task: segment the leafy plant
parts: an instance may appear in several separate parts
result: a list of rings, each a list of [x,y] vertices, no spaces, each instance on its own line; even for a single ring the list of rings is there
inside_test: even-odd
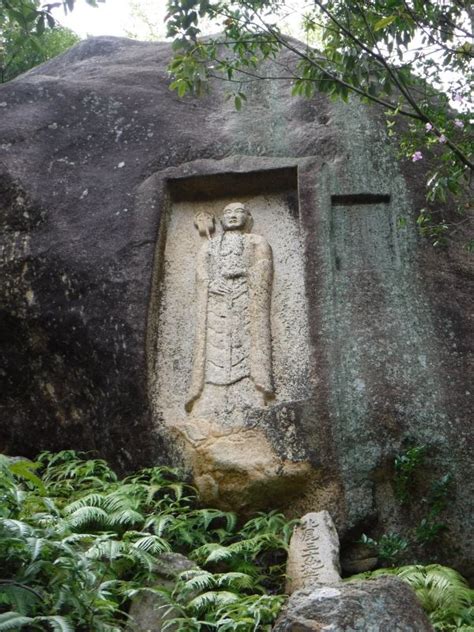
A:
[[[255,578],[248,574],[236,572],[213,573],[200,569],[182,572],[175,587],[171,594],[164,595],[166,603],[165,609],[167,614],[174,614],[163,626],[164,631],[170,627],[176,629],[205,630],[215,629],[222,630],[237,630],[248,631],[269,629],[285,600],[285,595],[267,595],[261,586],[256,585]]]
[[[424,503],[429,507],[429,514],[421,520],[415,531],[415,537],[418,542],[422,544],[426,544],[436,539],[441,532],[447,529],[446,523],[438,521],[438,516],[447,508],[447,499],[450,491],[452,480],[452,475],[448,473],[432,483],[431,488],[427,497],[423,499]]]
[[[394,461],[395,473],[394,480],[395,494],[397,498],[401,503],[405,503],[409,500],[412,487],[414,483],[414,474],[424,462],[426,451],[426,446],[415,446],[396,456]]]
[[[428,493],[420,498],[420,494],[416,491],[417,476],[427,457],[427,451],[425,446],[413,446],[404,452],[396,456],[394,460],[395,474],[393,480],[394,491],[396,499],[403,505],[407,505],[409,501],[417,500],[418,506],[427,508],[427,512],[408,536],[394,533],[383,534],[379,539],[375,539],[364,533],[358,542],[367,546],[377,555],[382,565],[394,566],[407,553],[417,544],[423,546],[431,543],[438,538],[441,533],[447,529],[447,525],[438,518],[445,509],[452,482],[452,475],[448,473],[444,474],[441,478],[432,482]]]
[[[359,541],[359,542],[369,547],[374,551],[381,562],[393,566],[408,548],[409,544],[408,540],[397,534],[393,533],[389,533],[381,536],[379,540],[375,540],[363,533]]]
[[[396,576],[411,586],[420,601],[423,608],[428,615],[435,629],[444,632],[471,632],[474,627],[474,590],[470,589],[466,580],[454,569],[439,565],[413,565],[396,568],[382,569],[363,573],[350,577],[348,581],[367,579],[374,579],[381,576]]]
[[[0,458],[0,630],[58,630],[62,632],[120,632],[126,623],[130,598],[144,590],[154,592],[162,597],[182,630],[208,630],[213,629],[266,630],[276,616],[284,600],[281,594],[286,552],[293,525],[278,513],[259,514],[238,530],[236,516],[232,513],[199,507],[194,489],[181,480],[178,472],[168,468],[147,468],[120,481],[104,460],[85,458],[70,450],[56,454],[43,453],[36,462]],[[171,551],[179,552],[193,559],[199,566],[180,575],[172,592],[156,584],[160,554]]]

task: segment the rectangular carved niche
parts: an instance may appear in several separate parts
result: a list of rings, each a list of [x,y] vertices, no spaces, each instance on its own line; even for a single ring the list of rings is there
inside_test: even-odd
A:
[[[300,237],[296,168],[284,168],[244,173],[229,173],[178,178],[167,182],[169,202],[161,227],[161,253],[158,264],[156,324],[156,346],[151,388],[154,408],[159,418],[170,425],[186,417],[185,406],[192,388],[193,366],[200,326],[219,330],[219,318],[229,318],[224,297],[206,295],[206,304],[199,297],[196,277],[197,261],[204,251],[209,262],[209,251],[220,253],[218,241],[223,232],[220,220],[224,207],[240,201],[250,210],[253,219],[252,244],[264,252],[269,243],[273,253],[273,280],[270,291],[271,299],[268,321],[271,333],[271,369],[275,397],[268,400],[267,405],[302,399],[308,396],[308,342],[302,247]],[[263,298],[260,294],[256,298],[242,299],[235,293],[237,339],[232,349],[234,364],[238,364],[240,349],[251,354],[255,366],[255,350],[248,347],[256,344],[254,338],[246,341],[249,332],[266,328],[265,317],[253,328],[252,319],[260,318]],[[194,224],[198,213],[213,215],[216,221],[216,230],[211,243],[205,233],[200,234]],[[215,351],[206,353],[225,356],[225,342],[214,332]],[[268,268],[268,262],[263,253],[258,269]],[[207,309],[207,324],[203,324],[202,311]],[[258,346],[266,334],[260,330]],[[246,307],[239,307],[240,300],[247,301]],[[266,360],[264,352],[260,357],[263,365]],[[238,251],[235,266],[240,266]],[[234,379],[239,380],[238,365]],[[221,330],[227,332],[225,322]],[[244,293],[246,282],[242,281]]]
[[[350,274],[399,268],[399,256],[390,194],[357,193],[352,194],[332,195],[331,200],[332,211],[331,216],[331,228],[336,270]]]

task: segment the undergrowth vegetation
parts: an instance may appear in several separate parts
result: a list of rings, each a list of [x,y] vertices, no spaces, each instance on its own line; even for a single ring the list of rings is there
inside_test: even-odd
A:
[[[398,504],[398,510],[405,510],[405,522],[410,516],[413,527],[401,533],[384,533],[377,540],[363,533],[358,543],[365,545],[375,553],[382,566],[395,566],[404,561],[417,560],[422,552],[426,559],[426,547],[440,544],[440,536],[449,529],[444,519],[448,510],[453,478],[451,472],[444,472],[441,477],[430,481],[426,463],[427,451],[426,446],[412,446],[394,458],[394,473],[392,484],[395,499]],[[422,480],[424,489],[419,489]]]
[[[394,576],[398,577],[410,585],[415,592],[423,608],[428,615],[435,630],[446,632],[474,632],[474,590],[470,589],[465,579],[456,570],[440,565],[435,564],[426,566],[416,565],[410,565],[397,568],[385,568],[359,574],[352,577],[348,580],[375,579],[382,576]]]
[[[83,458],[70,450],[55,454],[43,453],[35,463],[1,457],[0,470],[0,630],[52,630],[62,632],[114,632],[126,629],[130,600],[144,591],[156,593],[168,618],[164,628],[192,631],[223,630],[269,630],[283,603],[282,587],[286,552],[293,525],[278,513],[260,514],[238,529],[235,514],[199,507],[194,490],[180,480],[177,472],[167,468],[149,468],[120,480],[103,460]],[[161,555],[170,552],[185,554],[197,566],[180,574],[172,590],[160,585],[157,564]]]
[[[194,489],[181,480],[178,471],[162,467],[145,469],[120,480],[104,461],[79,455],[71,450],[58,453],[42,453],[36,462],[0,456],[0,631],[117,632],[129,630],[129,608],[133,600],[152,593],[156,602],[156,616],[162,618],[163,632],[260,632],[269,631],[286,598],[283,592],[284,574],[288,545],[295,522],[275,512],[259,514],[240,527],[233,513],[200,507]],[[437,630],[446,632],[474,630],[473,592],[457,572],[438,565],[384,569],[355,577],[365,579],[384,574],[396,574],[414,588]],[[168,575],[162,570],[179,558],[180,562]]]

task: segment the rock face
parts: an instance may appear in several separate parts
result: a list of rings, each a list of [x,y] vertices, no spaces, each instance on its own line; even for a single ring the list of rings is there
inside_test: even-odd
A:
[[[353,582],[331,586],[318,586],[301,590],[294,593],[273,628],[274,632],[380,632],[384,630],[392,632],[430,632],[434,630],[411,589],[401,581],[393,578],[381,578],[373,581]]]
[[[72,448],[97,451],[123,470],[159,462],[182,463],[195,471],[197,484],[215,504],[247,508],[283,507],[293,516],[326,509],[333,515],[346,551],[363,531],[375,535],[417,527],[425,504],[417,502],[401,509],[393,494],[393,457],[410,445],[427,445],[426,465],[413,485],[418,501],[441,474],[453,472],[444,539],[425,555],[469,572],[471,538],[463,526],[474,496],[466,483],[471,465],[469,355],[472,343],[468,314],[473,310],[466,253],[456,247],[439,253],[419,241],[414,220],[423,202],[423,164],[398,164],[376,111],[356,103],[332,104],[321,94],[310,100],[291,98],[288,83],[254,83],[244,110],[236,113],[220,85],[206,99],[179,98],[168,90],[169,45],[93,37],[53,60],[0,87],[1,357],[1,449],[12,454],[32,455],[41,449]],[[195,261],[207,237],[193,227],[195,213],[210,211],[218,216],[227,203],[240,201],[250,206],[255,223],[251,232],[265,240],[273,250],[271,324],[273,399],[253,407],[227,425],[225,418],[193,417],[184,408],[190,384],[195,326]],[[280,63],[293,64],[292,56],[283,54]]]

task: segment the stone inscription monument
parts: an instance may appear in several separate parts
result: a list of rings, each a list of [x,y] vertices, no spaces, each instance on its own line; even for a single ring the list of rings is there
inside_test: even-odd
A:
[[[290,543],[287,565],[287,579],[286,590],[290,595],[297,590],[307,587],[311,587],[315,584],[336,584],[340,582],[339,539],[333,520],[327,511],[322,511],[315,513],[309,513],[304,516],[294,531]]]
[[[253,221],[251,213],[243,203],[237,202],[226,205],[221,218],[222,232],[205,243],[198,254],[196,269],[196,323],[191,384],[185,409],[197,417],[214,417],[229,414],[238,409],[264,406],[273,396],[271,332],[270,315],[273,269],[272,250],[265,238],[251,232]]]

